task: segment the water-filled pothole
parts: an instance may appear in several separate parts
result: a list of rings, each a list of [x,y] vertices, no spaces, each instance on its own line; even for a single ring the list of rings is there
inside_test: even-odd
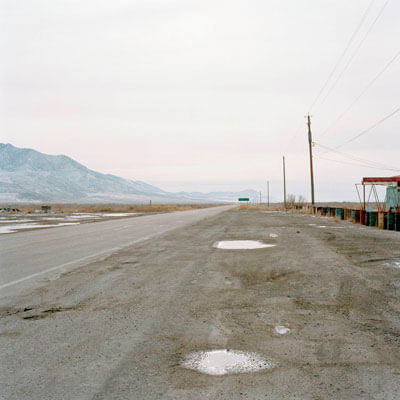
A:
[[[400,281],[392,281],[391,284],[391,286],[395,288],[396,289],[400,289]]]
[[[291,329],[285,326],[276,326],[275,329],[276,333],[281,334],[279,335],[284,335],[290,333]]]
[[[382,264],[383,266],[388,267],[396,268],[400,268],[400,261],[394,261],[390,263],[386,263]]]
[[[273,247],[276,245],[272,244],[266,244],[259,241],[249,240],[234,240],[230,241],[222,241],[215,243],[214,247],[221,249],[255,249]]]
[[[205,374],[217,376],[234,373],[242,373],[260,371],[258,370],[274,368],[276,365],[275,363],[262,357],[256,353],[255,353],[225,349],[220,350],[204,351],[189,354],[183,361],[181,365],[185,368],[191,369]]]

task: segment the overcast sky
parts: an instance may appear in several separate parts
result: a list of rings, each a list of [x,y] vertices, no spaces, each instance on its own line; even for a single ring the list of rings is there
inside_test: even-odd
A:
[[[50,154],[65,154],[92,169],[150,183],[171,191],[197,191],[252,189],[265,191],[267,179],[271,181],[271,196],[282,199],[282,155],[286,154],[288,192],[310,198],[306,113],[311,112],[314,141],[330,148],[339,146],[400,108],[400,56],[395,58],[400,50],[400,2],[394,0],[127,0],[0,0],[0,131],[0,141]],[[360,159],[382,164],[386,167],[400,169],[400,111],[357,139],[338,148],[352,158],[315,146],[316,200],[356,200],[354,185],[364,176],[396,175],[400,172],[362,167]],[[333,122],[347,110],[342,118],[332,126]]]

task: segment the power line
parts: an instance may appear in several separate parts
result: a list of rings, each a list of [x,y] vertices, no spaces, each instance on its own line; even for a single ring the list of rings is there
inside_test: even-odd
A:
[[[376,0],[371,0],[360,21],[355,30],[351,36],[344,50],[329,75],[327,79],[321,88],[316,97],[309,108],[309,113],[310,113],[312,109],[319,99],[339,66],[342,61],[344,57],[358,33],[367,16],[369,13],[372,6],[375,1]]]
[[[338,163],[342,164],[351,165],[367,168],[375,169],[379,170],[383,170],[399,172],[400,170],[400,169],[383,168],[367,165],[355,163],[344,161],[336,160],[328,159],[330,158],[319,157],[320,160],[323,160]]]
[[[355,50],[350,57],[347,63],[339,74],[336,78],[333,84],[328,91],[322,101],[323,104],[332,92],[341,78],[347,70],[351,64],[351,63],[355,57],[358,53],[362,45],[365,41],[375,25],[383,13],[384,10],[388,4],[390,0],[387,0],[383,5],[380,10],[377,16],[372,23],[368,29],[362,40],[359,43]]]
[[[328,153],[332,151],[336,151],[337,149],[342,147],[347,144],[357,139],[382,123],[396,114],[400,111],[400,107],[398,107],[398,108],[366,129],[363,130],[363,131],[351,138],[339,145],[333,148],[329,148],[320,144],[313,142],[316,144],[327,149],[329,150],[322,154],[324,154]]]
[[[324,145],[317,143],[314,142],[314,145],[319,147],[325,150],[327,150],[322,153],[316,155],[317,159],[318,158],[322,155],[326,154],[330,152],[334,152],[340,156],[345,157],[354,161],[359,161],[365,163],[373,164],[376,166],[384,166],[386,167],[387,165],[370,160],[365,159],[339,151]]]
[[[349,143],[352,142],[373,129],[382,123],[396,114],[400,111],[400,107],[398,107],[398,108],[386,116],[358,134],[348,140],[337,146],[334,148],[336,149],[340,148]]]
[[[326,133],[342,119],[358,101],[370,88],[390,66],[400,55],[400,51],[398,51],[390,60],[378,74],[373,78],[356,98],[350,104],[323,132],[320,137],[322,137],[326,135]]]
[[[334,152],[340,156],[350,159],[354,161],[358,161],[364,163],[364,164],[368,164],[373,166],[386,167],[392,168],[392,167],[385,164],[365,159],[339,151],[324,145],[317,143],[313,142],[315,143],[313,144],[326,150],[328,150],[316,156],[318,159],[322,155],[326,154],[330,152]]]
[[[322,155],[330,152],[334,152],[340,156],[347,158],[353,161],[357,161],[375,168],[392,170],[395,171],[400,171],[400,168],[398,168],[385,164],[371,160],[364,159],[356,156],[345,153],[315,142],[314,143],[315,145],[324,149],[328,150],[321,154]],[[321,155],[317,155],[316,158],[323,158],[319,156]]]

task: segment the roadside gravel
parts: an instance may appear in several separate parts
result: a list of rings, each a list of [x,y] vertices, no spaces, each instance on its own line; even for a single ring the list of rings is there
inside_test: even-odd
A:
[[[0,398],[9,400],[46,399],[275,399],[398,399],[400,390],[400,269],[395,265],[400,259],[400,234],[306,215],[232,210],[126,248],[104,259],[65,273],[55,280],[42,280],[36,289],[2,299],[0,311]],[[190,352],[226,349],[253,352],[274,363],[274,368],[238,374],[211,376],[181,367],[181,362]],[[277,246],[250,250],[229,250],[216,248],[214,243],[227,240],[254,240]]]

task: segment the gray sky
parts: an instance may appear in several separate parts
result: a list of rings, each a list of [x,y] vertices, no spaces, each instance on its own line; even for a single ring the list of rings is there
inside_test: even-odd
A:
[[[392,0],[168,0],[0,0],[0,47],[2,62],[0,68],[0,141],[52,154],[66,154],[92,169],[152,183],[166,190],[235,190],[249,188],[265,191],[267,178],[271,181],[271,196],[282,197],[281,158],[286,153],[289,193],[301,194],[310,199],[306,115],[311,110],[314,140],[324,146],[335,147],[358,134],[400,107],[400,57],[396,58],[340,120],[326,131],[400,50],[400,2]],[[314,146],[317,201],[356,199],[354,184],[364,176],[396,175],[400,172],[361,167],[359,159],[382,163],[400,169],[400,112],[359,138],[337,149],[354,158],[346,158],[334,152],[323,154],[324,148]],[[340,62],[315,105],[311,106],[338,61]],[[349,42],[348,51],[341,57]]]

